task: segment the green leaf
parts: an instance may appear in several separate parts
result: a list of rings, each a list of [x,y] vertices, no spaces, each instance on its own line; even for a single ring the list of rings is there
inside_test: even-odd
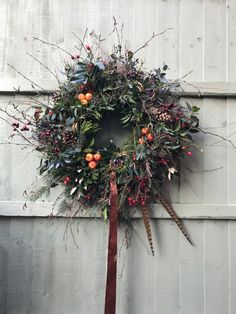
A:
[[[94,146],[95,142],[95,139],[93,137],[88,146],[88,148],[89,148],[93,146]]]
[[[192,107],[189,102],[186,102],[186,105],[189,111],[192,111]]]
[[[166,65],[163,66],[163,71],[166,71],[168,68],[168,66]]]
[[[200,108],[194,105],[193,107],[192,105],[192,112],[195,113],[199,111],[200,109]]]
[[[102,211],[103,218],[106,223],[108,219],[108,210],[106,206]]]

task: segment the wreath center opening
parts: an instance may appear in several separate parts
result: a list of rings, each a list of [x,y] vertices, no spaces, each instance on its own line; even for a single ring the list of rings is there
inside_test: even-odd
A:
[[[130,136],[131,130],[131,126],[124,126],[121,121],[122,116],[120,112],[117,110],[113,111],[105,112],[102,117],[99,123],[100,128],[95,137],[95,146],[100,148],[105,147],[109,147],[109,145],[113,144],[118,147],[121,147],[127,140]]]

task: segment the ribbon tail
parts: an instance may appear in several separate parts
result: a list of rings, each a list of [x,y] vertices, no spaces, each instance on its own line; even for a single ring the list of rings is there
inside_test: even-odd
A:
[[[116,180],[116,175],[114,171],[112,171],[110,179],[110,188],[111,192],[110,201],[111,206],[110,207],[109,232],[108,252],[107,265],[106,293],[105,298],[105,314],[115,314],[116,310],[116,288],[117,266],[117,239],[118,217],[118,210],[117,206],[118,200],[118,196]]]

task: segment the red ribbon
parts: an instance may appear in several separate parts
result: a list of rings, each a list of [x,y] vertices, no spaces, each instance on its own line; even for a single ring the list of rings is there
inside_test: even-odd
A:
[[[118,196],[116,180],[116,175],[114,171],[112,171],[110,179],[110,186],[111,194],[110,199],[111,207],[110,205],[111,211],[110,209],[109,238],[108,249],[107,270],[106,293],[105,300],[105,314],[115,314],[116,310],[116,288],[117,266],[117,238],[118,216],[118,211],[117,204]]]

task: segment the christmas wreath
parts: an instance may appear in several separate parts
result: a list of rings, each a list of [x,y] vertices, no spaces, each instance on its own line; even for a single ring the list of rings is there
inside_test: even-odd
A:
[[[64,73],[66,78],[59,86],[59,90],[54,93],[49,103],[35,109],[33,118],[20,127],[22,120],[13,122],[13,129],[23,135],[32,125],[31,136],[37,151],[41,152],[40,174],[44,174],[45,181],[49,189],[62,183],[65,188],[62,196],[71,199],[71,205],[80,204],[82,208],[93,208],[102,213],[105,219],[109,218],[110,198],[110,172],[115,171],[117,189],[119,214],[125,218],[129,218],[131,214],[131,207],[141,208],[151,247],[153,252],[148,217],[148,205],[159,200],[176,222],[186,237],[190,241],[187,234],[170,204],[161,195],[161,189],[166,180],[170,180],[179,173],[180,162],[185,155],[192,157],[192,149],[195,145],[191,133],[198,132],[199,121],[197,115],[199,108],[188,103],[184,107],[180,102],[180,98],[177,92],[178,81],[171,81],[166,78],[167,65],[151,71],[146,71],[142,62],[136,57],[136,53],[126,49],[123,53],[120,45],[114,47],[112,55],[105,57],[95,54],[91,46],[83,44],[85,55],[71,55],[72,62],[66,63]],[[120,121],[120,131],[125,128],[126,134],[120,146],[111,137],[108,142],[102,139],[107,133],[107,121],[114,120]],[[30,198],[38,196],[38,191],[31,191]]]

